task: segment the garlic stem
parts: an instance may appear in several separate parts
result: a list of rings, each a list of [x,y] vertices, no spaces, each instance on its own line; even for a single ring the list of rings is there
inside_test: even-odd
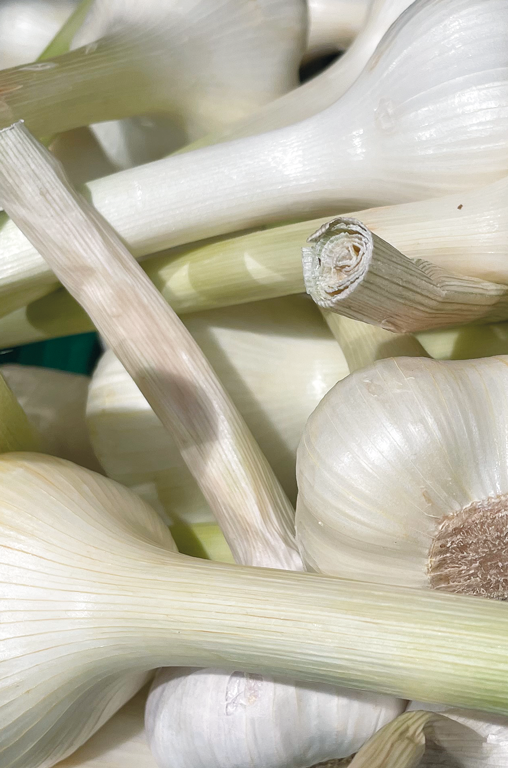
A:
[[[44,256],[66,286],[93,318],[98,329],[125,367],[165,426],[170,430],[185,461],[218,519],[236,561],[261,565],[275,554],[288,567],[302,567],[294,539],[293,511],[272,471],[238,412],[194,340],[111,229],[69,185],[58,162],[31,135],[22,123],[0,131],[0,201],[30,240]],[[281,556],[281,541],[285,542],[286,552]]]
[[[479,326],[468,326],[438,331],[426,331],[418,334],[418,339],[429,355],[435,359],[442,360],[460,360],[508,354],[508,323],[502,323]]]
[[[127,489],[102,476],[53,457],[28,454],[8,454],[0,458],[2,481],[0,528],[2,595],[6,603],[15,602],[5,622],[4,655],[0,663],[0,703],[12,700],[34,718],[33,703],[39,695],[45,713],[62,697],[64,685],[71,693],[81,675],[97,682],[104,677],[163,666],[211,666],[219,662],[224,668],[287,676],[391,693],[409,698],[508,713],[506,638],[508,634],[508,608],[500,602],[398,587],[387,587],[317,575],[212,563],[167,551],[168,533],[154,511]],[[31,685],[31,701],[12,689],[12,676],[18,668],[18,684]],[[20,663],[45,648],[43,665]],[[10,747],[4,731],[0,740],[0,750]],[[4,717],[1,728],[11,727]],[[19,719],[14,727],[24,730]]]
[[[418,357],[429,355],[416,338],[408,334],[395,334],[380,327],[351,319],[342,315],[335,314],[329,310],[322,310],[323,315],[332,333],[338,342],[346,359],[350,372],[363,368],[378,360],[390,357],[401,356]]]
[[[26,414],[2,375],[0,375],[0,454],[18,451],[36,451],[41,449],[41,439],[37,431],[29,421]]]
[[[358,12],[363,5],[363,14],[367,10],[365,5],[370,4],[370,8],[364,25],[350,48],[334,63],[312,80],[268,103],[245,119],[219,132],[209,134],[179,151],[184,152],[222,141],[246,137],[288,126],[308,118],[331,106],[342,96],[361,74],[382,38],[392,24],[409,6],[413,0],[375,0],[371,3],[364,0],[357,2],[347,2],[348,6],[354,9],[355,16],[359,20]],[[322,14],[330,18],[333,4],[334,8],[333,13],[337,23],[333,25],[326,22],[326,34],[329,40],[341,22],[340,8],[346,4],[343,0],[338,3],[331,0],[310,0],[317,5],[322,4]],[[310,46],[314,35],[313,24],[313,9],[311,5],[310,9]]]
[[[298,124],[269,133],[171,157],[92,182],[86,187],[94,205],[138,256],[187,242],[278,221],[328,214],[370,205],[396,203],[465,190],[496,180],[508,174],[506,155],[505,95],[508,91],[505,65],[505,42],[508,31],[508,8],[503,0],[417,0],[390,29],[361,77],[332,107]],[[0,251],[8,282],[1,279],[6,294],[8,283],[22,294],[20,272],[29,291],[41,290],[40,296],[56,284],[53,277],[13,225],[7,222],[0,233]],[[17,305],[9,295],[9,305],[2,301],[5,313],[27,303],[27,297]],[[407,78],[408,66],[421,73],[418,78]],[[482,140],[477,139],[480,125]]]
[[[312,235],[308,241],[311,245],[303,250],[303,268],[307,291],[318,305],[354,319],[380,326],[389,331],[404,333],[458,325],[470,322],[493,322],[508,319],[508,290],[506,286],[457,275],[448,274],[441,268],[426,261],[409,259],[388,243],[373,233],[357,219],[342,217],[329,222]]]

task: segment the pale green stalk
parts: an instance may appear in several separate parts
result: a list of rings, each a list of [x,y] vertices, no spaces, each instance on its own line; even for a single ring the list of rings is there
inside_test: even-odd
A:
[[[109,226],[70,185],[60,164],[28,131],[22,122],[0,132],[0,199],[5,209],[51,266],[57,275],[92,316],[100,332],[170,433],[217,519],[237,561],[257,565],[269,565],[273,554],[281,567],[302,569],[294,537],[294,512],[271,468],[260,450],[242,418],[197,344]]]
[[[41,440],[35,429],[30,423],[26,415],[4,378],[0,374],[0,453],[24,451],[36,451],[41,450]]]
[[[249,234],[216,242],[195,245],[156,256],[140,263],[142,267],[175,312],[183,314],[299,293],[305,290],[301,266],[301,249],[316,222],[312,221]],[[16,346],[32,342],[93,330],[92,321],[76,301],[62,288],[2,317],[0,312],[0,347]],[[55,276],[49,272],[50,282],[55,286]]]

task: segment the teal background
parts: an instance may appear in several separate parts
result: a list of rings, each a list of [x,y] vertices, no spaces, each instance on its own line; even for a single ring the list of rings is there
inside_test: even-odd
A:
[[[91,374],[101,351],[97,333],[92,332],[24,345],[20,347],[0,350],[0,364],[13,363],[50,368],[82,374]]]

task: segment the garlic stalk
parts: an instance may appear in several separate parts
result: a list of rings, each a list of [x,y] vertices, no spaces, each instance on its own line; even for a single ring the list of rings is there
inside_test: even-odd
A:
[[[296,449],[307,419],[326,392],[349,372],[344,357],[312,303],[303,296],[294,297],[186,316],[185,324],[207,358],[242,415],[288,497],[294,503],[296,499],[295,461]],[[135,490],[162,510],[167,522],[210,522],[214,516],[182,460],[175,444],[113,352],[107,351],[101,359],[91,381],[87,405],[87,421],[94,450],[108,476]]]
[[[323,310],[323,315],[333,335],[338,342],[346,360],[350,372],[366,367],[377,360],[395,356],[422,357],[428,356],[427,352],[417,339],[409,334],[401,334],[393,333],[382,328],[354,320],[344,316],[338,315],[327,310]]]
[[[44,368],[10,364],[0,366],[0,373],[7,383],[36,433],[40,436],[45,453],[67,459],[87,468],[101,472],[101,467],[92,449],[85,419],[86,403],[90,378],[83,376]],[[33,448],[19,446],[10,450],[33,450]]]
[[[424,332],[418,334],[418,339],[430,356],[436,359],[468,359],[487,356],[508,354],[508,323],[502,323],[479,326],[468,326],[445,330]]]
[[[508,70],[505,59],[505,41],[508,30],[508,8],[502,0],[417,0],[392,26],[373,56],[371,65],[335,105],[308,120],[274,132],[214,146],[162,160],[89,183],[87,189],[94,205],[138,256],[183,243],[285,219],[337,213],[363,205],[395,203],[459,191],[485,184],[507,175],[505,100],[508,96]],[[0,233],[1,270],[2,304],[6,313],[56,286],[54,277],[12,223],[6,223]],[[409,66],[420,74],[417,78],[406,78]]]
[[[101,332],[122,361],[166,427],[170,428],[180,451],[220,523],[236,562],[299,570],[304,567],[295,546],[292,509],[263,455],[200,351],[170,309],[113,233],[68,185],[57,163],[20,123],[0,133],[0,201],[55,268],[61,278],[94,317]],[[383,722],[390,719],[400,710],[401,701],[370,696],[353,702],[351,692],[329,687],[298,691],[300,705],[322,720],[323,732],[316,743],[314,717],[286,745],[302,766],[341,753],[347,754]],[[172,730],[151,730],[171,714],[165,700],[154,699],[150,705],[147,724],[158,759],[162,761],[169,743],[171,759],[195,766],[196,756],[185,730],[173,735]],[[229,720],[222,707],[210,707],[211,728],[203,736],[222,734],[226,750],[233,732],[241,738],[248,721],[254,738],[260,723],[257,709],[247,721]],[[274,717],[269,703],[282,705],[296,694],[294,682],[282,687],[277,679],[260,682],[260,706],[267,727]],[[225,686],[229,689],[231,675],[216,669],[203,672],[197,687],[206,691],[210,702],[221,701]],[[256,745],[267,766],[280,765],[280,749],[276,731],[269,740],[264,731]],[[197,704],[185,694],[178,705],[180,719]],[[161,690],[169,690],[174,680],[161,679]],[[196,686],[195,680],[185,676],[184,688]],[[342,725],[351,712],[351,731]],[[224,765],[224,755],[217,756],[218,764]],[[177,697],[168,695],[170,707]],[[204,692],[197,701],[207,701]],[[362,730],[358,732],[353,712]],[[246,678],[239,674],[240,687]]]
[[[508,371],[506,358],[445,362],[424,359],[401,358],[381,361],[340,381],[321,402],[309,420],[298,450],[297,469],[298,488],[297,521],[298,541],[305,560],[312,569],[348,578],[459,592],[498,598],[506,595],[505,520],[505,507],[508,490],[508,468],[506,435]]]
[[[0,454],[17,451],[36,451],[41,449],[41,439],[36,429],[29,420],[25,412],[8,384],[4,375],[3,366],[0,370]]]
[[[57,768],[158,768],[149,748],[144,732],[144,710],[147,692],[144,688],[120,709],[99,731],[72,755],[57,764]]]
[[[362,28],[365,22],[371,0],[307,0],[309,19],[309,34],[307,47],[309,51],[334,50],[343,50],[351,44]]]
[[[220,242],[200,243],[153,257],[141,263],[150,278],[179,314],[301,292],[305,290],[301,268],[301,252],[310,233],[329,222],[327,217],[234,237]],[[468,192],[412,203],[369,209],[350,213],[372,231],[412,259],[425,259],[453,272],[504,284],[508,283],[507,257],[508,219],[505,212],[508,205],[508,177]],[[62,290],[0,318],[0,347],[12,346],[93,329],[89,316]],[[432,342],[429,333],[421,339],[432,345],[428,350],[433,357],[455,355],[449,346],[441,352],[439,346],[452,333],[462,337],[483,339],[485,335],[480,328],[439,334],[440,342]],[[46,267],[44,263],[16,282],[22,293],[24,285],[32,287]],[[476,345],[469,358],[489,354]],[[508,350],[498,344],[491,353],[500,354]],[[503,326],[496,326],[495,335],[504,336]],[[337,326],[337,319],[328,314],[327,321]],[[51,290],[45,274],[43,291]],[[4,305],[7,309],[13,304],[8,295]],[[54,282],[53,274],[48,273],[48,280]],[[20,303],[15,294],[12,301]]]
[[[302,567],[294,539],[294,512],[274,474],[237,410],[194,340],[111,229],[69,184],[59,163],[28,131],[22,122],[0,132],[0,202],[91,316],[106,342],[117,355],[166,428],[170,431],[183,458],[218,520],[235,559],[261,565],[280,554],[281,540],[285,545],[282,567]]]
[[[4,125],[22,117],[33,132],[41,136],[64,131],[91,123],[151,112],[171,114],[184,134],[196,138],[213,128],[219,129],[297,85],[297,67],[304,46],[306,10],[304,0],[262,0],[254,5],[246,0],[226,0],[219,4],[205,0],[163,2],[152,0],[144,3],[96,0],[75,40],[78,49],[40,64],[36,63],[1,72],[0,79],[3,101],[0,117]]]
[[[229,139],[242,138],[284,127],[308,118],[333,105],[348,89],[362,72],[383,36],[392,24],[409,6],[414,0],[364,0],[348,4],[359,20],[358,11],[363,8],[363,13],[369,8],[365,23],[354,42],[343,56],[312,80],[268,103],[247,118],[217,133],[209,134],[181,151],[185,151]],[[309,11],[310,16],[309,47],[313,46],[317,36],[315,31],[318,6],[323,23],[319,23],[318,34],[323,38],[321,30],[326,30],[325,34],[329,39],[337,34],[337,27],[348,14],[344,18],[345,2],[329,0],[311,0]],[[332,14],[332,2],[334,6],[333,15],[336,20],[335,24],[330,24],[328,20]]]
[[[377,325],[389,331],[404,333],[456,325],[472,322],[494,322],[508,319],[508,290],[507,286],[449,273],[432,263],[408,258],[393,246],[373,233],[356,218],[342,217],[327,223],[308,238],[310,246],[303,249],[303,271],[307,291],[319,306],[350,318]]]
[[[189,666],[221,664],[227,669],[369,688],[424,699],[508,713],[506,645],[508,614],[503,603],[404,589],[395,589],[301,573],[244,568],[185,557],[171,551],[172,539],[155,512],[132,492],[109,479],[54,457],[6,454],[0,457],[0,574],[2,599],[5,603],[0,678],[0,754],[3,768],[47,768],[79,746],[125,700],[127,683],[143,677],[146,670],[166,664]]]

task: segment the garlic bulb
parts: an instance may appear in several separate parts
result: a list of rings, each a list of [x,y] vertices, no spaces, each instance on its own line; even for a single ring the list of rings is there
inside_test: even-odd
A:
[[[58,764],[57,768],[156,768],[156,762],[150,751],[144,732],[144,711],[147,692],[144,688],[122,707],[98,732],[73,754]]]
[[[297,509],[298,540],[306,563],[315,570],[348,578],[502,598],[507,594],[506,564],[504,554],[506,503],[508,487],[506,424],[508,403],[504,395],[508,382],[507,358],[489,358],[473,361],[441,362],[425,359],[400,358],[382,361],[339,382],[322,401],[309,420],[298,450],[297,476],[299,491]]]
[[[348,372],[343,355],[311,302],[304,297],[294,296],[279,300],[240,306],[187,316],[185,322],[242,414],[290,499],[296,500],[295,458],[297,446],[307,418],[326,392]],[[210,509],[186,467],[173,441],[117,358],[110,350],[104,354],[93,376],[88,395],[87,420],[95,453],[109,476],[134,489],[164,513],[168,522],[180,520],[192,523],[213,520]]]
[[[247,0],[226,0],[218,4],[212,0],[148,0],[141,4],[133,0],[95,0],[85,22],[74,39],[74,45],[80,47],[64,56],[2,72],[0,86],[5,95],[0,117],[4,125],[22,117],[32,131],[42,136],[97,122],[153,112],[169,113],[186,138],[196,138],[213,128],[218,128],[242,117],[297,84],[297,68],[305,44],[306,28],[306,8],[304,0],[261,0],[254,5]]]
[[[209,134],[186,149],[196,148],[227,139],[246,137],[284,127],[308,118],[331,106],[344,94],[362,72],[383,36],[392,24],[411,5],[412,0],[328,0],[311,0],[309,6],[310,21],[309,48],[337,36],[338,28],[345,20],[354,18],[359,22],[360,14],[366,14],[363,26],[350,48],[336,61],[308,82],[268,103],[245,119],[226,128],[219,133]]]
[[[265,768],[306,768],[324,760],[346,757],[357,751],[372,734],[403,711],[405,705],[398,699],[315,684],[303,685],[295,681],[239,672],[229,673],[219,670],[169,669],[159,672],[149,694],[146,713],[146,726],[149,743],[159,768],[249,768],[256,765]]]
[[[87,188],[94,205],[138,256],[190,241],[289,218],[304,217],[371,205],[409,201],[469,189],[498,179],[508,174],[507,128],[508,72],[505,41],[508,30],[508,7],[504,0],[417,0],[391,27],[361,77],[332,107],[305,121],[280,130],[175,156],[91,182]],[[6,313],[28,300],[21,286],[21,281],[32,299],[37,288],[41,295],[57,285],[53,275],[11,222],[6,223],[0,234],[2,309]],[[418,78],[407,78],[408,66],[418,72]]]
[[[366,18],[371,0],[308,0],[309,26],[308,51],[331,50],[340,50],[348,47],[362,28]]]
[[[58,31],[72,11],[76,4],[73,0],[8,0],[0,4],[0,69],[17,66],[37,58]]]
[[[67,459],[87,468],[100,472],[101,468],[92,448],[85,419],[86,402],[90,378],[83,376],[46,368],[10,364],[0,366],[0,373],[7,382],[27,416],[29,421],[41,438],[45,453]]]
[[[0,573],[3,616],[0,670],[0,756],[2,768],[47,768],[77,748],[139,687],[147,669],[163,665],[204,666],[220,660],[226,669],[266,675],[297,676],[301,679],[394,691],[417,698],[508,711],[504,672],[506,665],[505,642],[508,620],[502,603],[399,589],[390,589],[307,574],[224,565],[175,554],[169,533],[154,511],[133,493],[113,481],[62,460],[41,455],[7,454],[0,456]],[[415,668],[414,653],[432,644],[433,654],[422,653]],[[458,648],[450,636],[458,631],[462,638]],[[433,693],[429,694],[429,678],[433,676]],[[470,664],[474,652],[474,676]],[[454,664],[449,662],[454,647]]]

